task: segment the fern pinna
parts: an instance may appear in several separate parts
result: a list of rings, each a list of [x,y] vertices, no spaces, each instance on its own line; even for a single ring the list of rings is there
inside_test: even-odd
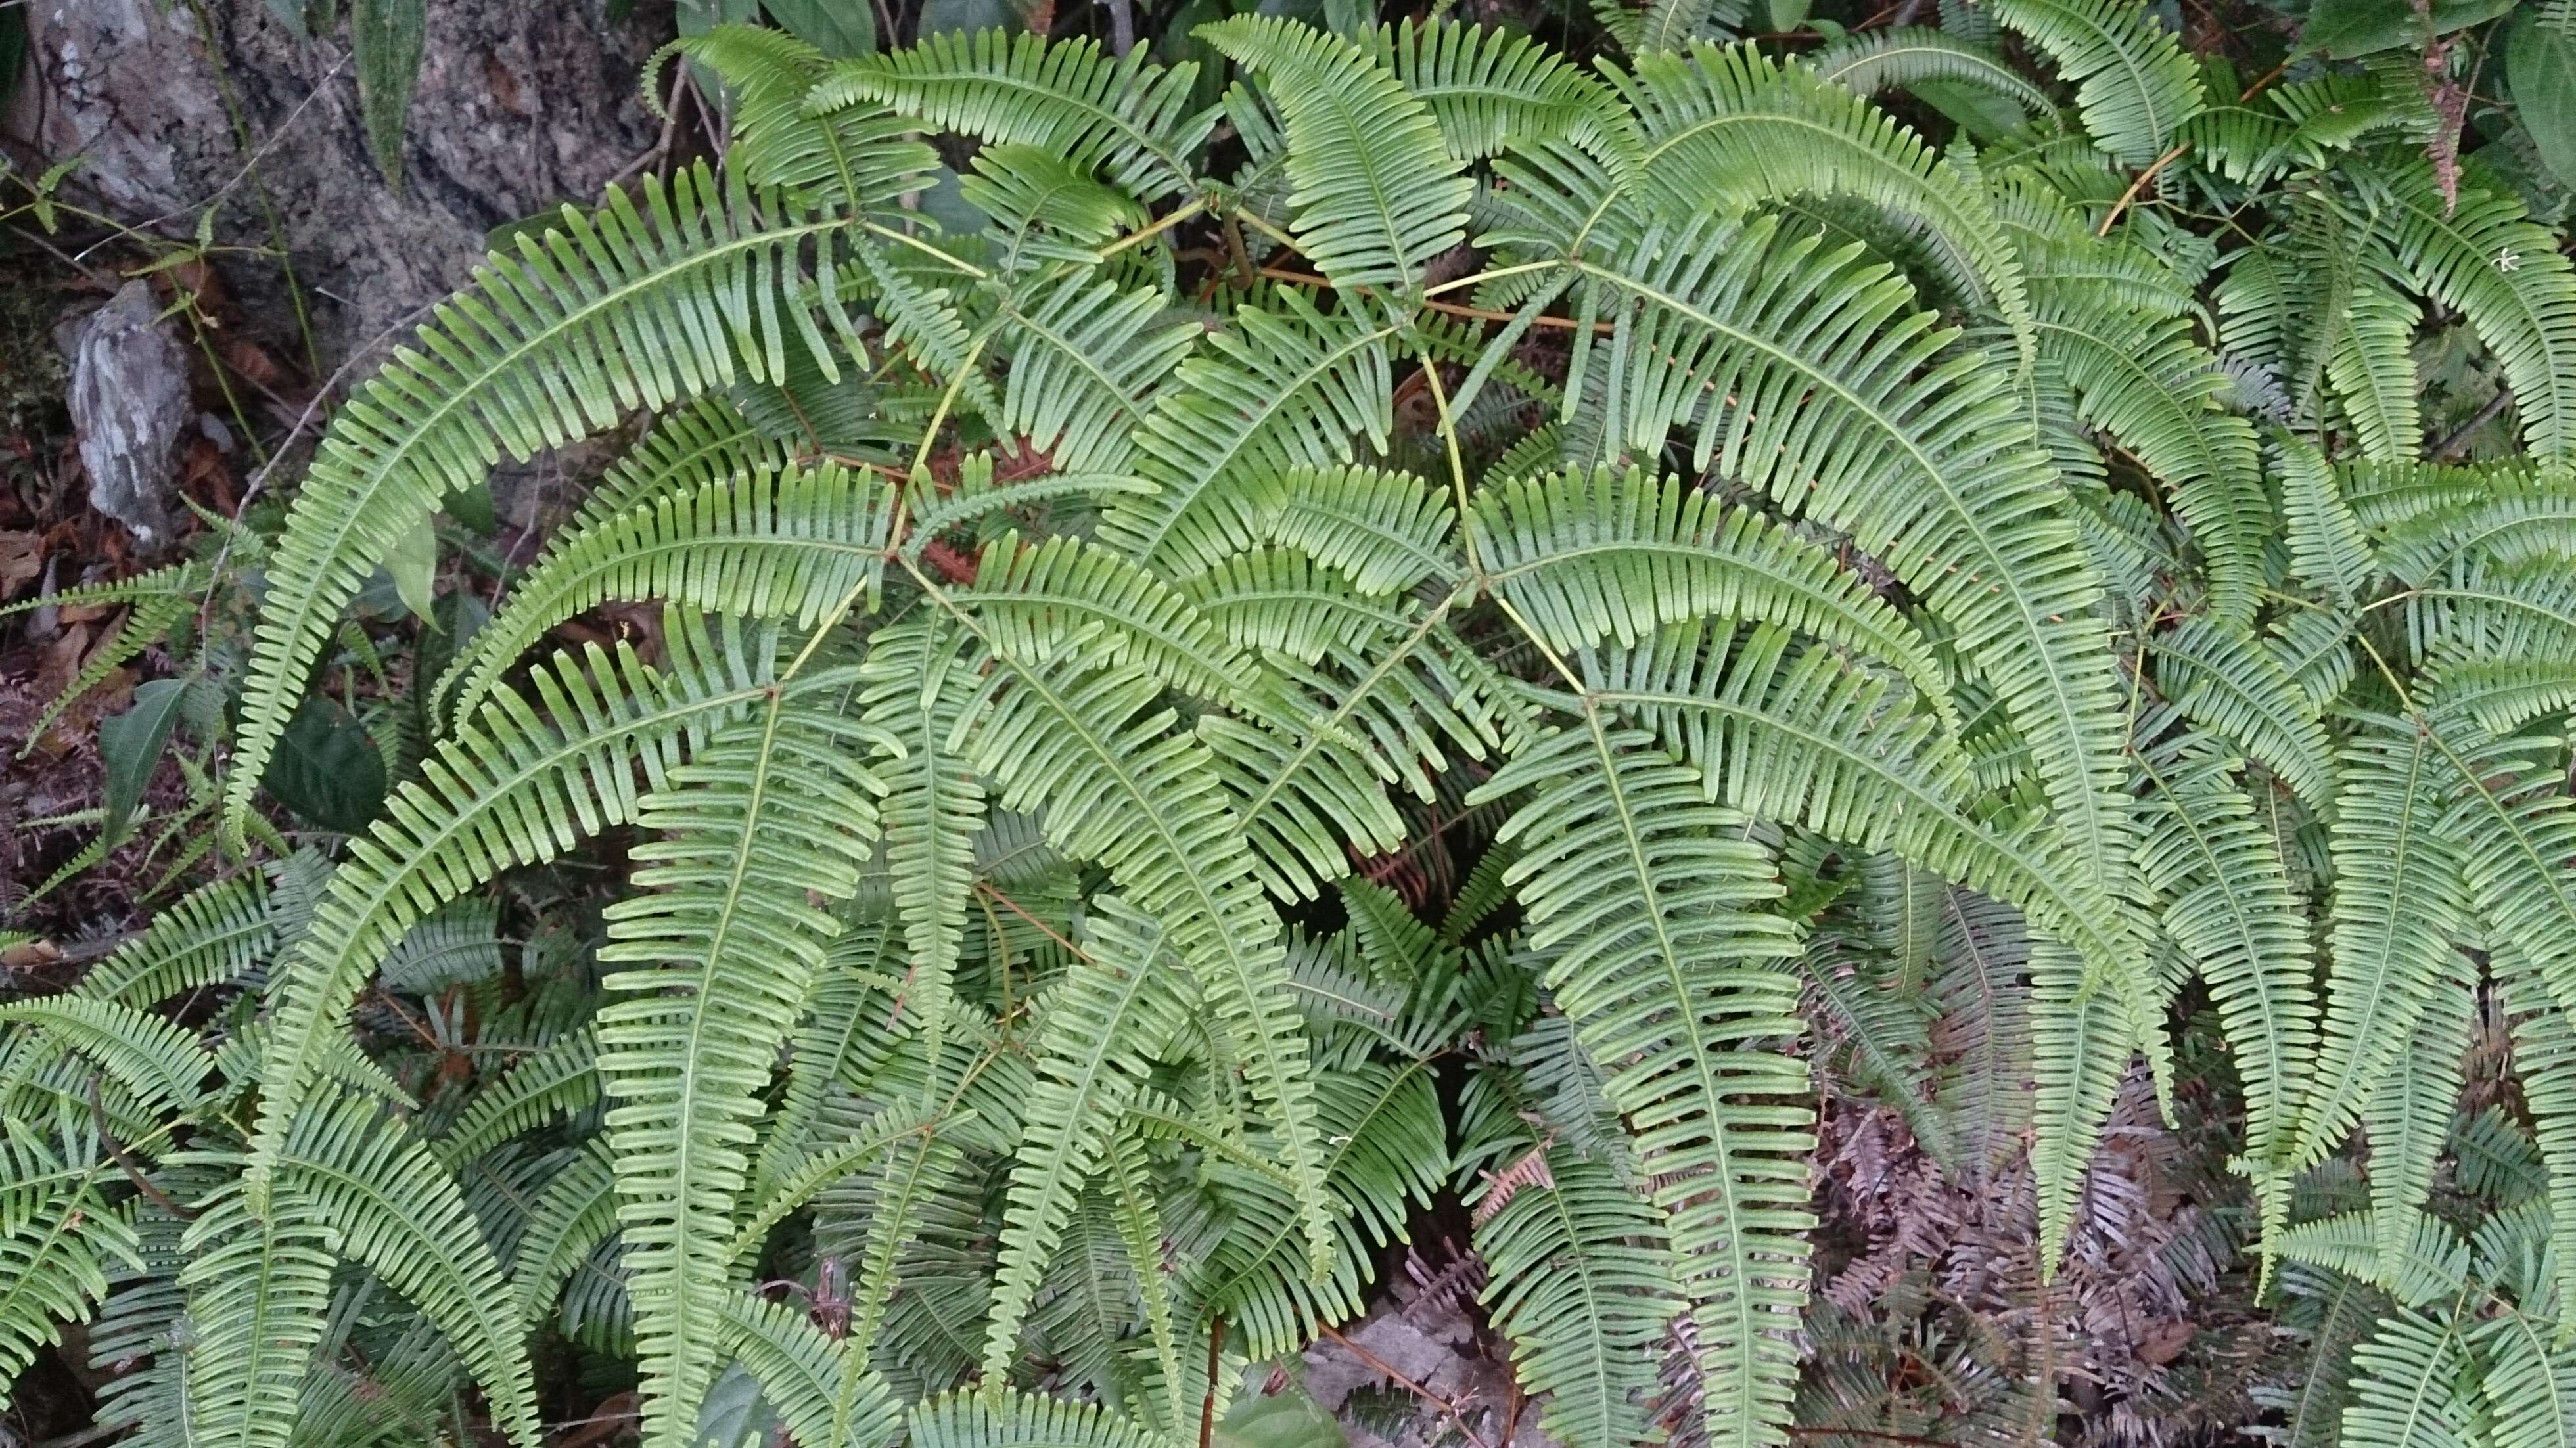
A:
[[[1724,6],[1619,11],[1597,64],[1448,19],[1339,33],[1249,16],[1199,30],[1210,72],[996,31],[832,62],[776,31],[720,27],[682,47],[734,97],[730,153],[519,235],[337,414],[274,545],[224,785],[230,848],[264,838],[256,791],[350,600],[398,543],[495,463],[640,419],[639,439],[423,688],[427,736],[372,828],[326,852],[278,853],[187,899],[64,994],[5,1005],[0,1370],[18,1372],[73,1319],[120,1365],[103,1409],[151,1444],[424,1442],[475,1396],[492,1432],[537,1445],[536,1344],[632,1359],[647,1448],[695,1444],[703,1406],[743,1392],[798,1444],[1199,1443],[1244,1370],[1361,1312],[1385,1249],[1439,1199],[1466,1203],[1489,1308],[1549,1434],[1573,1448],[1653,1441],[1674,1341],[1710,1442],[1789,1441],[1810,1283],[1813,1060],[1876,1083],[1951,1173],[2029,1172],[2041,1271],[2081,1232],[2085,1170],[2126,1076],[2170,1098],[2178,995],[2210,1004],[2232,1057],[2256,1250],[2286,1300],[2344,1282],[2385,1311],[2323,1400],[2353,1443],[2511,1441],[2576,1409],[2576,820],[2565,781],[2576,672],[2576,276],[2500,177],[2422,160],[2428,103],[2402,72],[2346,65],[2245,87],[2123,0],[2003,0],[1940,29],[1859,33],[1804,56],[1724,42]],[[635,868],[598,941],[496,943],[493,882],[616,830]],[[2428,316],[2458,330],[2511,399],[2496,461],[2428,461],[2412,337]],[[424,1080],[364,1048],[351,1020],[445,991],[505,1065]],[[1935,1050],[1926,1021],[2000,911],[2021,1036]],[[2503,1013],[2528,1119],[2454,1117],[2461,1057],[2483,1012]],[[565,621],[610,602],[663,606],[647,646],[547,651]],[[1879,99],[1918,89],[1985,117],[1986,145],[1929,143]],[[939,227],[905,199],[950,183],[980,227]],[[2326,1189],[2357,1131],[2370,1147],[2365,1190]],[[2180,220],[2230,213],[2223,247]]]

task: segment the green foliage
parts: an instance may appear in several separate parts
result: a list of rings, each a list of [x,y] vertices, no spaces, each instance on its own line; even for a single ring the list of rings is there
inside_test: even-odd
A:
[[[1276,15],[1217,20],[1185,62],[986,30],[879,53],[862,37],[715,26],[680,47],[735,103],[729,155],[518,236],[336,415],[271,546],[246,660],[215,637],[113,728],[100,854],[175,736],[241,861],[58,991],[0,1005],[0,1372],[19,1374],[75,1319],[136,1362],[106,1396],[148,1442],[360,1444],[476,1429],[540,1442],[540,1360],[632,1385],[651,1448],[774,1422],[797,1442],[1144,1448],[1299,1414],[1228,1390],[1367,1308],[1388,1248],[1460,1208],[1519,1381],[1567,1448],[1625,1448],[1677,1421],[1730,1446],[1861,1431],[1853,1302],[1810,1299],[1851,1254],[1819,1239],[1815,1161],[1871,1097],[1953,1185],[1994,1194],[2028,1301],[2115,1256],[2113,1112],[2231,1113],[2225,1231],[2158,1260],[2250,1250],[2311,1362],[2279,1412],[2290,1442],[2535,1443],[2576,1404],[2575,812],[2566,786],[2576,682],[2576,269],[2484,162],[2416,154],[2435,108],[2395,69],[2320,66],[2244,89],[2127,0],[1998,0],[1991,16],[1789,47],[1713,43],[1729,7],[1661,4],[1607,18],[1628,59],[1587,68],[1532,40],[1445,20],[1326,33]],[[637,423],[619,460],[489,610],[451,590],[404,683],[340,614],[495,462]],[[2058,1328],[2040,1314],[1907,1348],[1970,1413],[2056,1411]],[[199,564],[123,586],[135,629],[167,631],[215,580]],[[308,686],[324,658],[405,696],[396,731]],[[2425,428],[2494,396],[2511,420],[2451,467]],[[308,735],[342,722],[386,781],[360,804]],[[291,854],[260,808],[262,786],[332,838]],[[1939,146],[1876,98],[1900,91],[1961,122]],[[964,143],[947,227],[907,205]],[[1911,1384],[1877,1435],[1948,1432]],[[616,648],[548,640],[627,604]]]

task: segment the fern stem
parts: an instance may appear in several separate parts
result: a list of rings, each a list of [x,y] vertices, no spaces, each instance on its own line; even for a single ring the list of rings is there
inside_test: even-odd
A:
[[[1484,567],[1474,528],[1465,526],[1470,517],[1469,490],[1458,440],[1456,422],[1436,361],[1426,353],[1422,368],[1440,419],[1440,430],[1451,472],[1454,498],[1462,526],[1470,569],[1479,582],[1484,579]],[[1508,597],[1498,591],[1490,591],[1492,599],[1573,691],[1590,701],[1590,694],[1582,680]]]
[[[1096,260],[1104,262],[1113,256],[1131,247],[1142,243],[1205,210],[1207,205],[1204,199],[1195,199],[1162,218],[1098,250],[1094,255]]]
[[[973,374],[981,353],[991,334],[989,329],[974,340],[926,425],[912,464],[912,473],[917,476],[924,470],[939,433],[960,392],[967,377]],[[902,520],[899,511],[888,536],[899,533]]]
[[[861,228],[869,233],[911,247],[939,260],[954,270],[978,280],[990,280],[990,273],[981,268],[952,255],[909,233],[874,222],[861,222]]]

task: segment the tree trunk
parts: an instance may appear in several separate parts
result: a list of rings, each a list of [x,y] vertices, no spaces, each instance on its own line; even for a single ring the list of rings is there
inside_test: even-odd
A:
[[[257,0],[86,0],[26,0],[31,62],[7,116],[11,147],[45,162],[80,155],[64,198],[173,238],[188,238],[212,204],[218,243],[271,251],[282,241],[297,290],[275,258],[226,257],[221,265],[257,331],[282,341],[296,339],[295,294],[305,301],[325,367],[376,340],[470,275],[491,230],[567,199],[586,202],[652,142],[657,129],[637,91],[640,67],[670,28],[670,5],[639,4],[631,17],[609,23],[598,0],[432,0],[399,188],[382,176],[368,150],[347,30],[300,39]]]

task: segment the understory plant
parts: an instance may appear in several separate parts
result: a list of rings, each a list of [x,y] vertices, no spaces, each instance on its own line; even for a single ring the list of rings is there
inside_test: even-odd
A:
[[[110,1420],[148,1444],[543,1442],[540,1361],[635,1387],[647,1448],[695,1443],[711,1403],[748,1402],[798,1445],[1206,1444],[1246,1374],[1351,1317],[1435,1203],[1463,1209],[1495,1328],[1549,1438],[1566,1446],[1787,1442],[1849,1303],[1809,1323],[1818,1069],[1865,1086],[1950,1181],[2009,1183],[2036,1293],[2104,1216],[2087,1175],[2122,1100],[2151,1121],[2217,1076],[2233,1105],[2223,1237],[2315,1360],[2252,1423],[2302,1442],[2539,1444],[2576,1418],[2576,815],[2567,796],[2576,635],[2576,281],[2553,233],[2472,153],[2415,54],[2239,77],[2124,0],[1999,0],[1785,54],[1677,6],[1609,15],[1625,54],[1579,65],[1533,40],[1441,18],[1339,34],[1253,15],[1201,27],[1206,67],[988,31],[832,62],[781,32],[721,27],[683,45],[731,98],[729,152],[517,236],[338,412],[258,570],[258,614],[218,759],[227,874],[61,991],[1,1004],[0,1371],[84,1321]],[[625,450],[489,610],[447,608],[407,687],[417,731],[363,831],[284,839],[259,798],[321,666],[345,667],[345,613],[383,567],[427,593],[432,515],[496,464],[605,433]],[[1915,1437],[1991,1407],[2053,1432],[2059,1376],[2024,1363],[1989,1395],[1971,1331]],[[614,867],[603,910],[546,908],[574,851]],[[567,623],[622,603],[657,606],[627,638],[557,647]],[[2462,1096],[2479,1042],[2510,1058],[2477,1111]]]

